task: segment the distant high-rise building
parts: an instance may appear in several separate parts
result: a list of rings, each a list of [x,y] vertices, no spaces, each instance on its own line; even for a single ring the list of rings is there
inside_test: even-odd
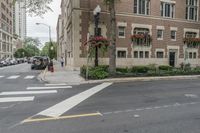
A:
[[[20,40],[24,41],[24,40],[26,37],[27,30],[26,29],[26,7],[25,9],[26,0],[18,0],[15,4],[13,12],[14,25],[13,30],[14,28],[14,34],[16,34]]]

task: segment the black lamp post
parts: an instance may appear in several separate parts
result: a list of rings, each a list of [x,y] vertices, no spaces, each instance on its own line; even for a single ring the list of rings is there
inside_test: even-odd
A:
[[[98,4],[97,6],[94,10],[93,12],[94,16],[95,26],[95,32],[94,36],[97,37],[95,36],[99,36],[99,32],[98,28],[100,16],[101,8]],[[95,46],[95,67],[98,66],[98,46]]]

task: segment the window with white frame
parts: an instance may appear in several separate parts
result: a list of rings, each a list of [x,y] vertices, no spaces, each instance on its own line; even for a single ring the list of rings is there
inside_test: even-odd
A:
[[[198,17],[197,18],[198,14],[198,0],[186,0],[186,19],[189,20],[193,20],[197,21]]]
[[[163,38],[163,30],[162,29],[158,29],[157,32],[157,38],[158,40],[162,40]]]
[[[150,0],[134,0],[134,13],[138,14],[149,15],[150,13]]]
[[[197,57],[197,52],[189,52],[189,59],[196,59]]]
[[[134,51],[134,58],[138,58],[138,51]]]
[[[117,53],[117,57],[120,58],[126,58],[126,51],[120,50],[118,50]]]
[[[123,37],[124,39],[125,35],[125,27],[123,26],[119,26],[118,29],[118,35],[119,37]]]
[[[171,30],[171,40],[176,40],[176,31],[175,30]]]
[[[160,8],[161,12],[161,16],[164,17],[174,18],[175,14],[175,4],[173,3],[161,2]]]
[[[145,51],[145,58],[149,58],[149,51]]]
[[[197,33],[195,32],[186,32],[185,35],[186,38],[196,38],[197,37]]]
[[[143,51],[139,51],[139,58],[144,58],[144,52]]]
[[[156,57],[159,58],[164,58],[164,52],[162,51],[157,51],[156,53]]]

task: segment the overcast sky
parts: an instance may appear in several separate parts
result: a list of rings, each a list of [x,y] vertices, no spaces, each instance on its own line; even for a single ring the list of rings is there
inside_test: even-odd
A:
[[[44,15],[43,14],[43,18],[39,17],[32,17],[28,15],[27,20],[27,36],[30,37],[38,37],[42,43],[43,44],[48,41],[49,41],[48,31],[49,31],[47,27],[41,25],[37,25],[34,23],[40,22],[38,23],[43,23],[47,24],[51,26],[52,34],[52,40],[56,41],[56,29],[58,16],[60,13],[60,8],[61,0],[53,0],[52,4],[51,5],[52,10],[53,8],[53,12],[50,11]]]

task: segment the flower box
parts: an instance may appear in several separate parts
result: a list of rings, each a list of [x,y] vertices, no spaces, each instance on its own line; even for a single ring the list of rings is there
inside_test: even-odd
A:
[[[135,34],[131,36],[131,40],[133,44],[135,44],[143,46],[147,46],[151,45],[152,39],[152,37],[148,34]]]
[[[185,45],[186,43],[188,47],[196,47],[200,46],[200,38],[184,38],[183,41]]]

